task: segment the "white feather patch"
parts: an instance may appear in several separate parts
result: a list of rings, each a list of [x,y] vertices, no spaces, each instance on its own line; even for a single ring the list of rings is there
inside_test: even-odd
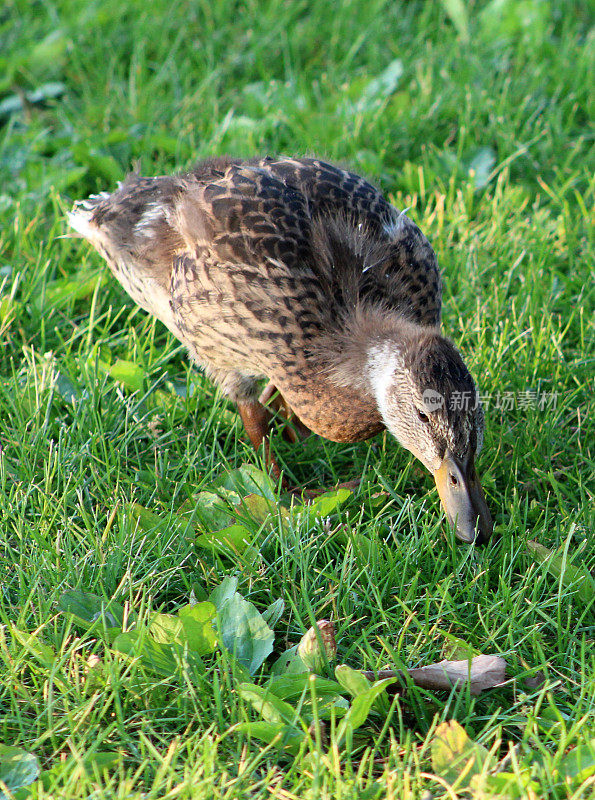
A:
[[[142,235],[150,235],[151,232],[159,222],[163,221],[166,217],[166,213],[164,207],[159,203],[154,201],[148,203],[141,217],[135,226],[135,231]]]
[[[90,221],[91,215],[81,204],[81,208],[77,208],[71,212],[68,213],[67,217],[69,225],[78,233],[85,238],[91,241],[97,238],[97,234],[98,230],[96,225],[93,225]]]
[[[390,415],[388,405],[388,389],[394,382],[394,377],[401,360],[400,352],[396,350],[394,342],[385,342],[384,344],[369,348],[367,366],[371,384],[381,414],[385,422]]]
[[[406,216],[406,212],[412,207],[408,207],[399,212],[395,209],[396,216],[388,223],[384,227],[385,233],[392,239],[397,240],[400,236],[402,230],[406,223],[411,223],[411,220]]]

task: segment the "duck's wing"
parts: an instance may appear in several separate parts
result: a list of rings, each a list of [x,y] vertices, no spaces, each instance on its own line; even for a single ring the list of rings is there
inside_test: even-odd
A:
[[[308,200],[298,188],[287,184],[256,163],[233,163],[225,165],[220,173],[206,179],[200,179],[198,169],[184,177],[188,185],[165,213],[169,221],[185,244],[174,260],[171,283],[172,308],[178,325],[198,356],[223,368],[258,368],[270,376],[273,363],[282,363],[286,372],[302,364],[308,343],[331,324],[334,313],[332,296],[325,271],[317,269],[312,246],[312,218]]]
[[[183,176],[148,178],[131,175],[117,191],[81,202],[69,217],[72,225],[99,249],[134,300],[159,317],[182,339],[213,327],[211,344],[202,336],[204,348],[218,342],[243,351],[272,349],[273,345],[303,352],[317,332],[331,330],[350,307],[371,301],[431,325],[439,315],[439,303],[427,301],[424,282],[418,279],[423,254],[434,254],[418,228],[396,211],[373,186],[359,176],[315,160],[265,159],[246,162],[226,158],[209,160]],[[435,265],[426,266],[427,284],[438,281]],[[256,335],[248,344],[245,332]]]
[[[363,177],[335,165],[313,158],[272,158],[268,157],[260,162],[261,167],[277,177],[285,183],[296,187],[307,198],[313,218],[319,216],[330,218],[338,216],[350,218],[378,235],[394,222],[398,214],[395,208],[387,201],[379,190]]]
[[[407,317],[418,324],[439,327],[441,314],[441,281],[436,256],[427,239],[415,223],[389,203],[380,191],[364,178],[345,169],[317,159],[266,158],[259,165],[299,190],[307,199],[313,220],[315,258],[321,271],[326,263],[326,281],[334,295],[343,295],[342,309],[352,308],[354,304],[374,304]]]
[[[324,274],[316,272],[313,264],[311,218],[308,201],[303,194],[253,163],[223,158],[204,162],[189,174],[148,178],[132,174],[112,193],[103,193],[78,203],[69,216],[70,224],[104,256],[120,282],[137,303],[156,315],[187,343],[191,334],[196,338],[197,350],[218,343],[248,351],[255,341],[246,342],[246,334],[258,330],[260,350],[267,339],[291,342],[297,348],[332,316]],[[199,338],[200,328],[213,334],[209,344],[207,334]]]
[[[359,295],[361,300],[394,311],[418,324],[434,327],[440,327],[442,288],[440,273],[435,253],[428,240],[416,224],[402,213],[388,231],[389,241],[384,252],[380,252],[376,262],[365,268],[362,272],[359,285]]]
[[[349,308],[356,304],[372,303],[403,315],[417,323],[430,326],[439,326],[441,313],[441,281],[436,256],[427,239],[415,223],[389,203],[379,190],[364,178],[340,167],[315,159],[266,158],[260,162],[260,166],[299,190],[306,197],[314,223],[314,248],[319,271],[323,271],[326,263],[326,280],[334,294],[343,294],[343,308]]]

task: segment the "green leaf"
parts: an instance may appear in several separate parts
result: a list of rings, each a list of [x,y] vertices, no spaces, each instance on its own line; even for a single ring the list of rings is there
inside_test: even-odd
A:
[[[319,517],[326,517],[332,513],[344,502],[353,495],[353,491],[343,488],[330,491],[320,495],[309,504],[308,511],[313,515]]]
[[[72,615],[76,623],[87,630],[95,625],[99,619],[103,621],[108,638],[111,642],[122,630],[125,619],[125,608],[113,600],[106,600],[92,593],[84,592],[79,589],[64,593],[59,599],[57,605],[59,611]],[[134,624],[137,618],[135,612],[130,611],[127,617],[128,624]]]
[[[67,376],[62,373],[58,372],[56,374],[56,380],[55,387],[57,392],[66,402],[73,403],[79,398],[79,391],[77,388]]]
[[[15,93],[5,98],[0,102],[0,117],[7,117],[14,113],[21,111],[24,106],[23,98]]]
[[[217,611],[220,611],[223,607],[236,593],[238,585],[238,578],[234,576],[228,576],[212,591],[209,597],[209,601],[215,605]]]
[[[88,754],[83,754],[81,759],[70,756],[58,766],[58,769],[46,770],[42,773],[41,778],[45,788],[49,790],[52,784],[46,779],[52,776],[52,771],[56,777],[59,775],[68,775],[74,768],[82,766],[87,774],[93,778],[94,772],[102,773],[102,771],[110,769],[119,765],[123,759],[123,754],[115,751],[98,751]]]
[[[307,726],[315,719],[338,719],[346,714],[350,707],[348,700],[341,695],[341,686],[335,681],[326,679],[311,673],[305,673],[296,675],[283,675],[279,677],[272,677],[267,683],[265,687],[272,695],[287,702],[298,703],[301,722]]]
[[[115,183],[123,177],[123,169],[114,158],[110,155],[89,147],[85,142],[78,142],[71,147],[74,158],[88,168],[91,174],[100,178],[111,184]]]
[[[530,553],[536,561],[543,564],[549,573],[560,580],[563,587],[575,589],[577,594],[584,603],[590,603],[595,596],[595,581],[587,568],[573,565],[569,561],[566,551],[555,553],[534,541],[528,541],[527,546]]]
[[[354,698],[348,711],[341,721],[337,733],[338,740],[341,741],[346,735],[350,735],[365,722],[373,708],[378,697],[385,691],[386,687],[392,683],[391,679],[384,680],[375,682],[367,691],[359,694]]]
[[[118,765],[122,760],[122,754],[114,751],[98,751],[84,756],[83,761],[86,768],[96,768],[99,770],[107,769]]]
[[[470,739],[462,726],[454,720],[439,724],[431,740],[431,757],[433,770],[451,785],[468,785],[473,776],[480,773],[488,756],[488,749]]]
[[[516,772],[502,772],[495,774],[474,775],[468,784],[471,791],[477,791],[480,798],[486,797],[490,800],[527,800],[527,798],[540,798],[543,789],[542,785],[532,778],[532,771],[529,766],[523,767],[519,766]]]
[[[152,532],[156,530],[167,530],[169,526],[167,521],[158,515],[141,505],[133,502],[129,507],[129,511],[132,518],[143,531]]]
[[[374,683],[372,687],[365,693],[359,695],[353,700],[348,713],[345,718],[347,726],[354,729],[362,725],[366,720],[375,705],[378,698],[383,694],[385,689],[393,682],[390,678]]]
[[[159,613],[155,613],[151,617],[148,629],[151,635],[155,641],[161,644],[182,644],[181,637],[183,630],[182,622],[177,616],[169,614]]]
[[[198,654],[190,650],[185,651],[183,647],[177,644],[167,644],[158,642],[150,635],[149,631],[140,629],[123,633],[116,637],[113,643],[113,649],[132,658],[138,658],[144,667],[160,676],[170,677],[179,673],[181,667],[185,662],[196,674],[202,674],[205,670],[202,660]]]
[[[202,528],[209,532],[220,530],[227,527],[232,523],[233,519],[224,501],[219,494],[213,492],[203,491],[198,494],[193,500],[192,509],[194,515]]]
[[[270,674],[274,676],[289,675],[294,675],[303,673],[310,674],[308,669],[302,660],[298,650],[297,644],[283,652],[271,667]]]
[[[499,38],[510,39],[520,37],[528,43],[537,44],[543,40],[552,15],[551,4],[538,0],[491,0],[482,10],[479,15],[482,35],[492,41]]]
[[[354,697],[364,694],[370,690],[372,683],[360,671],[353,669],[347,665],[338,665],[335,670],[335,675],[341,687]]]
[[[63,193],[74,184],[79,182],[88,172],[88,168],[80,166],[69,169],[62,169],[47,177],[44,183],[48,188],[52,188],[59,193]]]
[[[286,725],[282,722],[274,723],[262,721],[253,722],[241,723],[234,727],[236,731],[269,744],[273,744],[278,750],[286,751],[292,755],[297,754],[302,743],[307,735],[296,727],[290,725]]]
[[[190,373],[188,377],[188,382],[182,382],[174,380],[170,380],[166,381],[166,388],[172,393],[179,397],[184,398],[192,397],[203,392],[204,390],[204,384],[200,377],[197,373]]]
[[[61,307],[73,301],[77,301],[86,298],[94,292],[98,284],[102,285],[106,279],[105,274],[96,271],[78,273],[76,279],[66,278],[57,279],[46,285],[45,290],[34,298],[34,307],[38,310]]]
[[[169,514],[162,516],[158,515],[137,503],[132,503],[128,509],[131,517],[143,531],[154,534],[164,533],[172,531],[192,542],[195,538],[193,526],[186,520],[182,517],[175,514]]]
[[[118,635],[113,642],[114,650],[128,656],[139,659],[145,667],[163,677],[170,677],[178,671],[178,663],[175,657],[175,652],[172,646],[156,642],[146,631],[134,630]]]
[[[108,601],[92,593],[76,590],[72,590],[61,595],[57,605],[59,610],[71,614],[88,625],[93,624],[99,618],[103,616],[110,627],[115,628],[121,628],[124,620],[124,608],[113,600]]]
[[[218,494],[207,492],[200,493],[197,507],[190,512],[199,519],[198,534],[195,540],[197,545],[213,551],[229,558],[236,559],[241,555],[241,563],[254,564],[259,558],[259,550],[252,544],[257,533],[252,526],[256,522],[259,526],[263,519],[270,516],[270,501],[260,495],[250,494],[243,498],[239,497],[237,493],[220,486],[217,493],[224,493],[223,498]],[[236,516],[243,517],[247,522],[230,522]],[[231,508],[225,507],[227,502]]]
[[[186,644],[192,650],[200,654],[206,654],[214,651],[217,641],[216,631],[213,627],[216,615],[216,609],[213,603],[208,602],[197,603],[197,604],[184,606],[177,612],[183,627],[182,644]]]
[[[276,501],[274,502],[267,498],[259,494],[252,493],[241,498],[236,510],[239,515],[247,519],[260,525],[270,518],[277,507]],[[287,510],[281,507],[286,514]]]
[[[496,155],[494,151],[491,147],[483,147],[477,150],[469,162],[467,168],[476,189],[480,189],[487,185],[494,166],[496,162]]]
[[[305,518],[312,522],[316,519],[326,517],[335,512],[339,505],[345,502],[348,498],[352,496],[353,492],[347,489],[337,489],[322,494],[313,500],[301,506],[296,507],[295,511],[299,514],[301,518]]]
[[[565,779],[570,778],[577,782],[583,782],[588,778],[595,774],[595,738],[585,742],[580,742],[573,749],[566,753],[559,764],[558,769],[559,775]]]
[[[131,513],[144,530],[166,530],[172,527],[194,541],[196,545],[230,558],[241,556],[242,563],[254,563],[259,557],[259,552],[251,543],[255,536],[254,532],[241,523],[231,522],[233,518],[226,503],[235,506],[239,499],[238,494],[221,486],[218,491],[228,496],[221,497],[219,493],[209,492],[201,492],[191,503],[185,503],[182,511],[166,520],[137,504],[131,505]],[[268,501],[260,496],[250,495],[245,500],[256,497],[269,507]],[[113,372],[113,367],[103,366],[106,371]]]
[[[33,91],[24,94],[27,104],[35,105],[60,96],[64,93],[66,88],[64,83],[58,82],[49,82],[42,85]],[[0,103],[0,117],[4,117],[22,110],[25,104],[22,95],[13,94],[3,99]]]
[[[403,64],[400,59],[393,59],[388,65],[378,76],[369,81],[367,85],[363,91],[357,104],[357,110],[361,112],[365,112],[380,106],[381,102],[395,91],[404,72]]]
[[[62,95],[66,90],[66,85],[61,82],[47,82],[27,94],[27,98],[28,102],[34,104],[44,102],[50,99],[54,99]]]
[[[305,673],[297,675],[284,675],[277,677],[272,677],[266,685],[269,690],[276,696],[286,701],[294,701],[300,698],[305,692],[309,693],[313,686],[317,697],[321,699],[330,697],[334,698],[341,694],[342,688],[338,682],[331,680],[309,673]]]
[[[391,550],[385,547],[382,543],[378,544],[372,542],[371,539],[364,534],[358,533],[350,528],[343,530],[339,530],[335,535],[336,542],[346,546],[351,544],[355,555],[364,563],[369,563],[372,557],[378,553],[379,546],[382,548],[383,558],[388,562],[392,557]]]
[[[155,641],[161,644],[176,645],[187,648],[195,653],[202,655],[213,652],[216,646],[217,638],[213,625],[216,614],[216,607],[210,601],[182,607],[176,615],[160,613],[152,615],[148,628],[149,632]]]
[[[227,577],[211,594],[209,600],[217,608],[217,622],[222,644],[237,658],[238,662],[252,674],[260,667],[273,648],[274,634],[254,605],[245,600],[236,590],[238,582],[236,577]]]
[[[473,793],[472,797],[483,798],[491,800],[525,800],[539,797],[541,786],[535,781],[531,779],[530,769],[520,769],[518,773],[504,772],[492,775],[474,775],[469,782],[469,787]]]
[[[35,781],[41,772],[38,760],[33,754],[17,747],[0,744],[0,781],[12,792],[29,785]],[[0,789],[0,800],[8,800],[8,795]]]
[[[50,668],[55,664],[57,657],[55,650],[48,645],[40,641],[38,635],[21,631],[15,626],[11,624],[11,634],[25,649],[30,654],[40,662],[44,666]]]
[[[146,376],[145,370],[139,365],[134,362],[118,358],[113,364],[104,368],[101,361],[99,364],[100,368],[103,368],[116,380],[121,383],[128,389],[132,391],[139,391],[143,388]]]
[[[69,40],[63,30],[58,28],[53,30],[27,52],[26,53],[23,66],[29,71],[38,71],[42,74],[46,72],[48,68],[55,69],[65,63],[67,56],[67,51],[69,44]]]
[[[482,655],[481,651],[471,645],[464,640],[448,632],[443,632],[445,640],[442,650],[442,654],[445,659],[454,661],[459,660],[469,660],[479,655]]]
[[[248,683],[243,683],[238,686],[238,695],[247,702],[263,717],[266,722],[277,724],[282,723],[293,727],[300,718],[293,706],[279,698],[267,688]]]
[[[196,537],[195,541],[197,545],[214,551],[226,556],[232,556],[236,554],[244,556],[243,561],[251,563],[258,559],[259,553],[257,549],[250,544],[255,535],[242,524],[236,523],[222,529],[201,534]]]
[[[252,494],[258,494],[276,504],[275,486],[268,474],[248,464],[241,465],[241,467],[223,475],[213,484],[213,489],[221,488],[233,491],[242,497]]]
[[[274,634],[254,605],[248,602],[236,592],[218,611],[218,627],[222,643],[229,652],[233,654],[240,664],[253,674],[258,670],[273,649]]]
[[[270,604],[262,613],[262,617],[271,629],[274,629],[276,624],[280,620],[285,608],[285,604],[283,598],[279,598]]]
[[[441,0],[446,13],[451,20],[460,38],[463,43],[468,43],[470,38],[469,35],[469,19],[466,6],[463,0]]]

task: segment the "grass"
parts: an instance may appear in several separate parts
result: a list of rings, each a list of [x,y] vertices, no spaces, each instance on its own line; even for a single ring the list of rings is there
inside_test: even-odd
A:
[[[589,127],[594,38],[586,2],[344,2],[172,2],[9,2],[0,13],[0,568],[0,742],[34,754],[42,776],[16,795],[44,798],[407,798],[464,796],[469,782],[463,774],[453,790],[431,755],[437,724],[454,719],[489,751],[474,797],[588,798],[595,789],[595,662],[592,590],[594,505],[592,139]],[[229,403],[189,365],[169,332],[134,307],[94,252],[81,242],[61,238],[71,200],[114,185],[134,164],[151,175],[182,169],[201,157],[224,153],[317,153],[367,174],[419,223],[434,245],[445,276],[444,328],[460,347],[486,398],[487,436],[479,466],[501,538],[483,550],[460,546],[446,528],[430,478],[387,436],[353,447],[313,439],[295,449],[276,436],[275,446],[291,480],[327,485],[363,476],[362,488],[324,519],[273,516],[243,521],[254,548],[232,558],[183,535],[175,513],[243,462],[259,466]],[[511,681],[474,699],[464,692],[447,696],[414,688],[346,739],[331,725],[328,745],[316,729],[295,755],[267,745],[237,726],[262,718],[239,689],[248,676],[223,647],[203,658],[203,670],[189,668],[186,652],[162,675],[117,650],[99,622],[87,632],[57,605],[63,593],[77,589],[125,604],[146,621],[204,597],[228,575],[238,576],[240,593],[260,611],[281,597],[285,608],[276,626],[275,653],[295,644],[316,618],[335,620],[339,662],[366,669],[419,665],[443,658],[456,636],[470,651],[505,655]],[[160,517],[155,524],[138,525],[133,501]],[[526,546],[533,539],[556,554],[539,563]],[[264,686],[272,657],[250,680]],[[543,684],[524,682],[539,671]]]

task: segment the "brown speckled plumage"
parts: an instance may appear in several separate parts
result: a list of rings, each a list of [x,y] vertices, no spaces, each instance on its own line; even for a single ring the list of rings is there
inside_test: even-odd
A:
[[[328,339],[349,325],[349,312],[381,306],[387,315],[399,315],[428,326],[439,326],[441,299],[440,279],[433,250],[417,226],[388,203],[376,188],[355,174],[315,159],[267,158],[249,161],[220,158],[204,162],[181,176],[148,178],[132,175],[111,195],[102,194],[81,203],[75,213],[87,215],[91,240],[136,302],[162,319],[187,346],[193,356],[235,401],[256,396],[255,377],[265,376],[273,380],[289,404],[312,430],[336,441],[355,441],[371,436],[383,427],[374,404],[360,393],[331,383],[320,363],[328,360]],[[318,343],[324,341],[326,352],[321,352]]]
[[[102,193],[78,204],[70,215],[70,224],[96,247],[133,299],[164,322],[219,385],[237,404],[253,444],[266,443],[266,410],[258,403],[258,379],[265,377],[280,390],[286,412],[289,408],[310,430],[334,441],[360,441],[386,427],[435,473],[443,457],[472,475],[474,455],[481,445],[483,418],[480,406],[452,413],[446,406],[427,415],[423,410],[423,389],[439,390],[447,399],[456,392],[475,394],[474,384],[455,347],[440,335],[441,283],[435,254],[423,233],[405,214],[398,211],[366,179],[317,159],[266,158],[251,160],[220,158],[205,161],[191,171],[177,176],[149,178],[131,174],[113,194]],[[481,513],[464,509],[470,523]],[[460,537],[471,536],[467,525]]]

